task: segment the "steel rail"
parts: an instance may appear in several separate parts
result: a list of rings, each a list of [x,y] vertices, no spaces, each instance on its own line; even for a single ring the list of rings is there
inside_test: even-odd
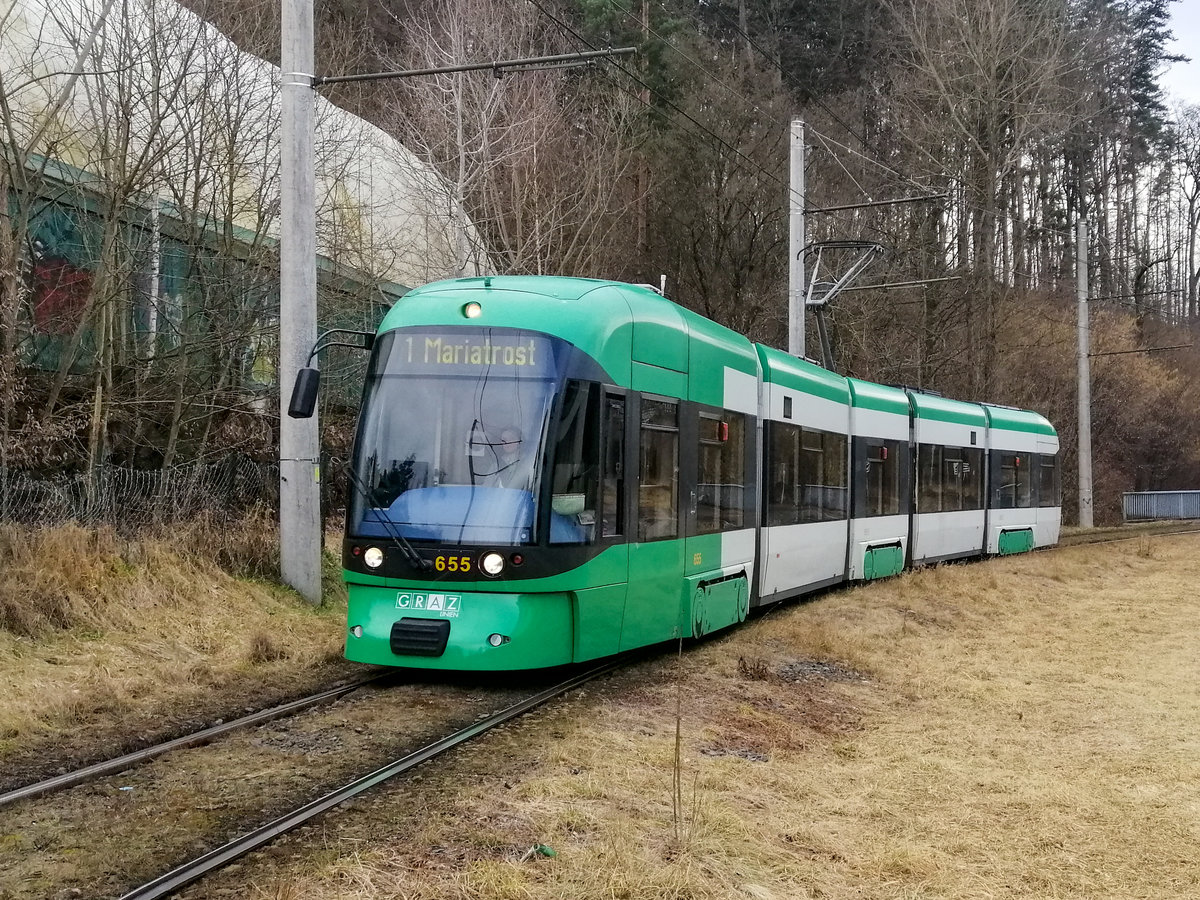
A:
[[[21,800],[54,792],[89,780],[123,771],[168,752],[206,743],[226,733],[287,716],[334,699],[386,677],[391,673],[385,672],[367,679],[324,691],[183,736],[160,744],[97,763],[0,794],[0,808]]]
[[[164,874],[123,895],[119,900],[154,900],[172,893],[356,796],[361,793],[527,712],[624,664],[630,657],[622,655],[514,704],[499,712],[396,760],[364,776]]]
[[[1090,539],[1080,535],[1072,535],[1068,538],[1060,540],[1059,548],[1126,542],[1147,538],[1163,537],[1200,534],[1200,529],[1190,529],[1175,531],[1144,531],[1134,535],[1117,537],[1111,537],[1107,536]]]

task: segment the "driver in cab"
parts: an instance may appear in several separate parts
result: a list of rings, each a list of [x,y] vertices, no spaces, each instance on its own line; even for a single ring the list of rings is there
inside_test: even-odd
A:
[[[521,430],[513,425],[500,430],[497,438],[490,443],[495,457],[496,469],[486,481],[490,486],[518,489],[529,489],[530,467],[523,455],[523,438]]]

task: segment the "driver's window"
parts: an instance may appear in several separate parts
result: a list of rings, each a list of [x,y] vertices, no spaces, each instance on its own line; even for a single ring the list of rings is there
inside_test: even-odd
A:
[[[572,543],[588,543],[594,539],[596,530],[600,448],[598,402],[599,386],[572,381],[566,385],[552,452],[552,488],[550,542],[555,544]]]
[[[625,397],[608,393],[604,399],[604,441],[601,513],[602,536],[608,537],[621,535],[624,531],[625,455]]]

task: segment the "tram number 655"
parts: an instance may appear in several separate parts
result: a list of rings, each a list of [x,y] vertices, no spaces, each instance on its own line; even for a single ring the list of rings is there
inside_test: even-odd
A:
[[[437,572],[460,572],[465,573],[470,571],[471,567],[471,558],[465,555],[457,556],[452,555],[450,556],[440,555],[435,557],[434,562],[434,567]]]

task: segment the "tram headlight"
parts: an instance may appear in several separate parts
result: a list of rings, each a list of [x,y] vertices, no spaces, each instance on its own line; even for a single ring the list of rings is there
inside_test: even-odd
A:
[[[498,576],[503,570],[505,566],[505,561],[503,556],[499,552],[492,551],[483,555],[480,562],[481,567],[485,574],[492,576]]]
[[[512,640],[508,636],[497,633],[493,633],[488,638],[488,643],[493,647],[498,647]]]
[[[476,318],[480,316],[482,312],[482,306],[477,302],[473,301],[464,305],[462,312],[466,318]]]
[[[377,568],[382,565],[384,557],[383,551],[380,548],[372,546],[367,548],[363,555],[363,559],[366,565],[371,568]]]

